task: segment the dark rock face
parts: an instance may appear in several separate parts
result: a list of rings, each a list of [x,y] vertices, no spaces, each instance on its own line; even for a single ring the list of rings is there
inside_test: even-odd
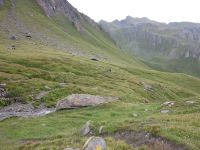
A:
[[[73,23],[77,30],[77,31],[81,31],[82,29],[81,21],[83,21],[83,20],[88,22],[92,25],[97,27],[98,28],[97,24],[91,19],[85,15],[78,12],[78,10],[71,5],[67,0],[37,0],[37,2],[41,7],[44,11],[45,13],[48,17],[52,17],[57,14],[59,14],[65,17],[71,22]]]
[[[110,23],[103,21],[99,23],[103,29],[111,35],[111,36],[119,46],[126,50],[132,51],[135,55],[142,56],[151,54],[154,56],[159,55],[164,56],[169,59],[182,58],[194,58],[198,59],[200,55],[200,24],[183,22],[181,23],[172,23],[166,24],[153,21],[146,18],[136,18],[128,17],[125,19],[120,21],[116,20]]]
[[[3,4],[3,0],[0,0],[0,7],[3,6],[4,2]]]

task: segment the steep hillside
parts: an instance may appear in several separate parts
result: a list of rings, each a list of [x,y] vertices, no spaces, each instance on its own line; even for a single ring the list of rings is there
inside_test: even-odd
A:
[[[152,144],[158,149],[162,146],[161,138],[168,143],[178,147],[198,150],[200,147],[199,143],[200,137],[199,127],[200,87],[200,79],[188,75],[176,73],[169,73],[152,70],[134,57],[118,48],[106,33],[102,31],[94,21],[85,15],[80,13],[65,0],[0,0],[0,106],[0,117],[3,109],[10,104],[29,104],[29,106],[40,109],[45,107],[50,108],[55,108],[58,101],[72,94],[86,94],[115,97],[119,100],[103,105],[99,106],[60,111],[41,117],[13,117],[0,122],[0,149],[4,150],[21,149],[56,149],[61,150],[68,147],[82,147],[88,137],[80,136],[80,129],[85,122],[90,120],[93,134],[105,137],[108,149],[121,150],[148,149],[149,145],[143,142],[129,144],[122,140],[116,140],[114,135],[119,133],[120,131],[135,132],[139,134],[138,138],[142,141],[147,134],[160,140]],[[165,101],[174,101],[174,106],[163,105]],[[98,133],[100,125],[105,127],[102,133]]]
[[[51,5],[50,1],[37,1],[32,0],[28,1],[10,0],[12,1],[5,1],[4,7],[2,7],[1,12],[1,36],[4,36],[5,40],[15,43],[17,41],[21,42],[26,41],[31,42],[27,37],[30,35],[32,40],[31,43],[36,44],[41,44],[50,47],[68,52],[78,56],[83,55],[88,58],[93,57],[100,57],[100,59],[109,59],[109,57],[113,59],[120,60],[128,62],[129,61],[134,62],[132,58],[127,59],[127,55],[123,54],[113,43],[107,36],[107,35],[100,30],[96,23],[86,16],[80,13],[68,3],[65,1],[57,1],[61,2],[52,6],[48,8],[41,2],[49,2]],[[48,18],[45,14],[45,11],[53,9],[54,6],[59,10],[54,10]],[[66,13],[62,13],[62,7],[67,10],[72,9],[71,14]],[[16,41],[14,41],[8,39],[13,36],[17,36]],[[62,6],[61,8],[58,6]],[[7,45],[8,47],[11,45]]]
[[[199,39],[200,35],[200,24],[190,23],[185,22],[179,23],[172,23],[166,24],[153,21],[146,18],[133,18],[129,16],[125,19],[120,21],[114,21],[110,23],[103,21],[100,22],[101,27],[110,34],[110,35],[121,48],[133,53],[135,55],[142,59],[145,63],[154,68],[161,70],[177,72],[181,72],[197,76],[200,76],[200,43]]]

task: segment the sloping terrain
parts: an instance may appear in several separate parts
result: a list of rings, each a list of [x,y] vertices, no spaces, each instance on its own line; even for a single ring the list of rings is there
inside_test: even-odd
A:
[[[200,77],[200,24],[196,23],[183,22],[179,23],[172,23],[166,24],[153,21],[146,18],[133,18],[129,16],[125,19],[120,21],[116,20],[112,22],[108,22],[102,21],[99,23],[104,31],[110,34],[110,35],[119,46],[126,51],[130,52],[141,59],[144,63],[155,69],[163,71],[177,72],[181,72]]]
[[[97,134],[100,126],[104,126],[105,133],[111,137],[105,137],[109,149],[124,150],[135,149],[123,141],[116,141],[111,135],[116,132],[126,130],[145,131],[164,138],[177,144],[183,145],[189,149],[199,149],[200,132],[199,131],[200,79],[183,74],[161,72],[150,69],[134,57],[124,52],[116,46],[106,33],[101,30],[96,23],[86,16],[80,13],[68,3],[63,0],[54,1],[40,0],[4,0],[0,8],[0,84],[6,84],[5,88],[6,96],[0,97],[0,106],[3,107],[16,102],[28,104],[38,107],[42,104],[48,107],[55,107],[57,102],[71,94],[86,94],[119,97],[119,100],[105,105],[71,110],[65,110],[56,112],[43,117],[27,118],[11,118],[0,122],[0,149],[63,149],[67,147],[81,147],[87,137],[80,136],[79,131],[81,127],[86,121],[91,120],[92,128],[93,132]],[[167,101],[174,101],[175,105],[171,107],[162,104]],[[47,93],[40,98],[37,98],[41,92]],[[167,109],[170,113],[164,114],[160,112]],[[138,145],[138,147],[145,147],[145,145]],[[187,103],[192,100],[195,103]]]

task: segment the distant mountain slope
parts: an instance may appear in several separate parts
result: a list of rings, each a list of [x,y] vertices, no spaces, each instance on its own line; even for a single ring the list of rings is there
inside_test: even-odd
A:
[[[70,4],[65,0],[52,1],[44,0],[9,0],[4,2],[4,4],[1,8],[0,20],[1,18],[0,27],[1,37],[2,35],[5,40],[9,41],[9,37],[16,36],[18,40],[22,42],[27,40],[26,35],[31,35],[33,41],[38,44],[47,45],[53,48],[66,51],[75,55],[89,57],[97,57],[103,60],[109,60],[115,62],[122,61],[126,63],[142,64],[137,62],[134,63],[134,59],[123,52],[116,46],[106,33],[104,33],[94,21],[85,15],[80,13]],[[7,46],[10,47],[9,43]]]
[[[125,19],[120,21],[116,20],[112,22],[108,22],[102,21],[99,23],[104,30],[109,33],[114,40],[121,48],[133,53],[143,60],[144,62],[154,68],[161,70],[177,72],[182,72],[196,76],[200,76],[200,24],[194,23],[185,22],[177,23],[172,23],[166,24],[153,21],[146,18],[133,18],[129,16]]]

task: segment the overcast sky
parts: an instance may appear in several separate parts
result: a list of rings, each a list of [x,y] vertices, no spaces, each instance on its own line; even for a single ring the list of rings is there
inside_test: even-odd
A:
[[[147,17],[153,20],[154,20],[167,23],[176,21],[178,22],[183,21],[200,22],[200,0],[68,0],[69,2],[81,12],[89,16],[96,21],[98,21],[102,19],[108,21],[112,21],[116,19],[123,19],[127,16],[138,17]]]

